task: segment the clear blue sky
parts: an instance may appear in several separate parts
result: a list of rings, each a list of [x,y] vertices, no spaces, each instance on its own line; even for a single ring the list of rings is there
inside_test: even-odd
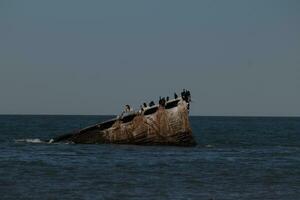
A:
[[[300,116],[300,0],[234,0],[180,1],[172,0],[100,1],[29,0],[25,1],[0,0],[0,114],[118,114],[125,103],[138,107],[144,101],[157,100],[159,96],[172,96],[174,91],[180,92],[183,87],[191,90],[194,101],[191,114],[195,115],[292,116]]]

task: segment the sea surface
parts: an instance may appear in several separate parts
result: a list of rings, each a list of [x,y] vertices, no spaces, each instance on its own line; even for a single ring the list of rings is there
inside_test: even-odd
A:
[[[192,129],[198,143],[196,147],[149,146],[115,145],[46,144],[40,141],[108,119],[111,116],[68,116],[26,115],[0,115],[0,199],[134,199],[138,200],[149,199],[189,199],[240,200],[245,199],[300,200],[300,118],[230,117],[190,117]]]

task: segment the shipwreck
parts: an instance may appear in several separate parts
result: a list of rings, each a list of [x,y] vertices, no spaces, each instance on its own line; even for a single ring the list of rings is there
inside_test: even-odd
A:
[[[174,99],[160,99],[159,104],[155,104],[152,102],[148,107],[145,103],[138,112],[131,111],[127,105],[126,111],[125,111],[119,116],[113,119],[96,124],[52,139],[48,141],[50,143],[63,142],[79,144],[122,144],[145,145],[165,145],[188,146],[193,146],[197,144],[193,136],[189,121],[189,112],[191,100],[191,96],[189,91],[181,93],[181,97],[177,97],[176,93]]]

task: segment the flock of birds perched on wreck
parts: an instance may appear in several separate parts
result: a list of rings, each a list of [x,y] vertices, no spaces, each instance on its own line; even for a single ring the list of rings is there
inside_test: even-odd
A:
[[[191,101],[191,94],[189,90],[185,89],[183,89],[181,93],[181,97],[184,101],[189,102]],[[142,113],[149,108],[155,106],[155,105],[154,101],[150,101],[148,105],[144,102],[140,107],[140,111],[139,109],[138,113]],[[158,105],[164,107],[166,106],[166,103],[170,101],[170,100],[169,96],[165,97],[161,97],[161,95],[159,98]],[[118,115],[117,118],[122,118],[122,116],[126,113],[133,113],[134,111],[131,106],[127,104],[126,106],[125,104],[125,108],[124,111],[120,114],[122,115]],[[178,96],[176,92],[174,92],[174,100],[178,99]]]

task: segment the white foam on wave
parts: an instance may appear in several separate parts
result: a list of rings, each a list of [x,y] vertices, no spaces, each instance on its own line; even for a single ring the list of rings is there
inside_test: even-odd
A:
[[[45,143],[45,142],[37,138],[35,139],[16,139],[15,142],[20,143],[24,142],[25,143]]]

